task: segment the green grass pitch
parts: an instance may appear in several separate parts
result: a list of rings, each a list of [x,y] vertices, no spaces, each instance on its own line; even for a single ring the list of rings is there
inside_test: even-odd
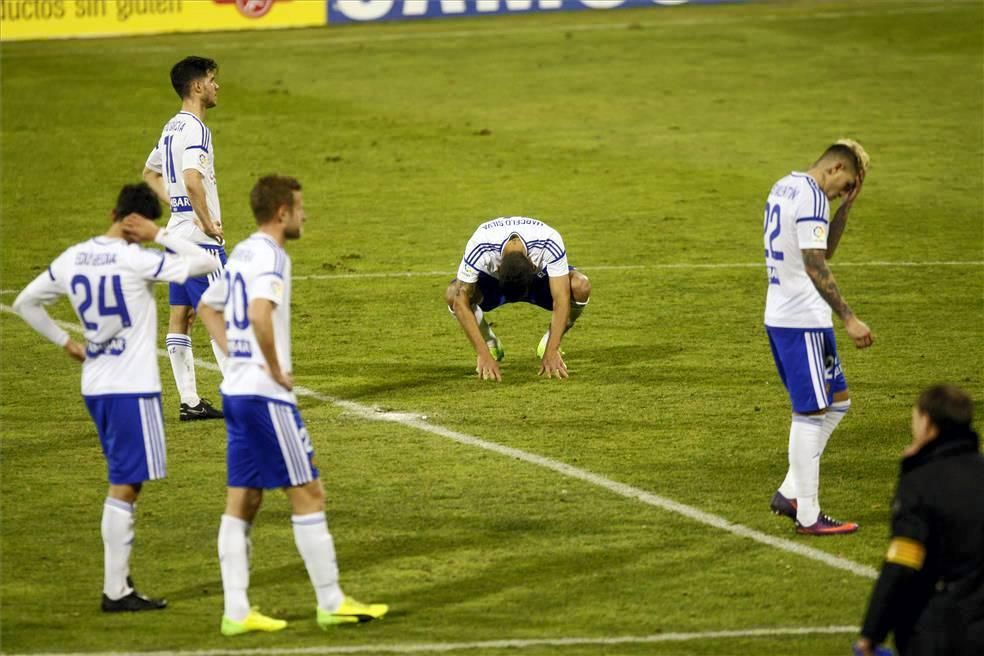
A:
[[[928,383],[951,380],[984,400],[984,51],[981,2],[798,2],[504,17],[271,32],[2,45],[0,284],[4,305],[64,248],[103,230],[118,186],[138,179],[145,158],[177,103],[166,78],[170,65],[187,54],[211,55],[221,63],[219,106],[210,111],[226,234],[233,244],[252,232],[246,196],[257,175],[278,170],[302,179],[309,218],[303,240],[289,245],[294,263],[294,339],[296,382],[326,396],[426,417],[436,425],[559,461],[876,569],[886,546],[888,507],[913,398]],[[0,639],[4,653],[359,647],[515,639],[611,638],[681,632],[858,626],[872,580],[722,531],[529,463],[468,446],[400,424],[375,422],[309,396],[301,400],[328,493],[328,511],[346,591],[361,599],[389,602],[394,610],[383,622],[325,634],[314,623],[314,597],[292,540],[286,499],[271,491],[254,531],[251,602],[292,622],[286,632],[224,640],[218,632],[222,603],[215,539],[224,502],[224,432],[221,423],[181,425],[169,365],[161,359],[170,477],[146,487],[139,505],[133,572],[139,586],[172,602],[166,612],[122,617],[99,613],[103,552],[98,528],[106,476],[96,434],[78,394],[78,367],[7,311],[0,314],[2,427]],[[837,327],[854,406],[825,455],[820,492],[830,514],[863,525],[855,536],[817,540],[793,535],[790,524],[768,513],[768,500],[785,471],[788,406],[761,325],[766,282],[762,256],[762,204],[772,182],[804,166],[841,135],[858,138],[874,163],[832,268],[855,311],[877,334],[875,347],[859,353]],[[564,343],[571,379],[540,381],[533,352],[549,317],[537,308],[510,306],[490,315],[507,350],[500,386],[474,379],[474,354],[440,299],[470,233],[483,220],[508,213],[539,217],[561,231],[571,259],[595,284],[591,305]],[[682,642],[527,646],[522,654],[844,654],[853,636],[844,632],[795,636],[709,637]],[[199,390],[217,400],[217,374],[199,367]],[[211,361],[207,338],[196,326],[196,356]],[[64,321],[74,317],[64,301],[51,310]],[[489,646],[459,653],[501,654]],[[157,290],[163,319],[167,291]]]

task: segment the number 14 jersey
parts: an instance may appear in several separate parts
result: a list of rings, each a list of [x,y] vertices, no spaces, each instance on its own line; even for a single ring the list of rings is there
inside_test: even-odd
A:
[[[765,314],[765,325],[775,327],[804,328],[824,328],[833,326],[831,308],[818,293],[806,271],[801,251],[807,249],[826,250],[829,221],[829,208],[826,196],[814,179],[805,173],[794,172],[780,180],[772,187],[765,206],[764,235],[765,256],[769,281]]]

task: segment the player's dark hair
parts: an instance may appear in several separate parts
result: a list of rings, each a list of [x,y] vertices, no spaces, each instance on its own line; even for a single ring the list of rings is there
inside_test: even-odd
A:
[[[158,198],[146,181],[141,183],[124,185],[119,193],[114,210],[117,221],[121,220],[130,214],[136,213],[150,220],[155,220],[161,217],[162,211]]]
[[[299,181],[292,177],[273,174],[261,177],[255,184],[250,193],[250,205],[257,224],[263,224],[273,219],[280,208],[286,206],[292,209],[294,205],[293,191],[301,191],[302,187]]]
[[[500,289],[502,293],[508,301],[520,300],[526,297],[537,272],[536,268],[528,258],[524,252],[513,251],[503,255],[498,272]]]
[[[969,429],[973,418],[973,403],[971,397],[958,387],[950,385],[935,385],[922,392],[917,400],[917,408],[923,413],[929,416],[930,420],[943,432],[954,429]]]
[[[172,68],[170,74],[172,86],[181,99],[187,98],[191,92],[191,86],[194,81],[207,77],[208,73],[219,70],[216,62],[209,58],[189,56],[175,64]]]
[[[855,151],[845,144],[832,144],[823,153],[818,162],[827,159],[836,159],[843,162],[849,166],[854,174],[861,173],[862,166]]]

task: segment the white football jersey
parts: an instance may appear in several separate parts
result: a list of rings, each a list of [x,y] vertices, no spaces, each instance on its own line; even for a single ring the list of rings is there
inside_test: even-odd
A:
[[[468,242],[456,278],[462,282],[473,283],[477,281],[480,273],[484,273],[493,277],[498,278],[497,271],[501,263],[503,246],[514,235],[518,235],[525,243],[529,257],[538,270],[545,271],[550,278],[568,275],[569,269],[565,245],[559,233],[548,225],[536,219],[525,217],[502,217],[486,222],[479,226]]]
[[[189,273],[189,262],[179,256],[130,244],[122,239],[97,237],[68,248],[23,291],[22,295],[46,304],[67,295],[84,329],[86,359],[82,367],[81,389],[84,396],[161,393],[161,386],[157,358],[157,305],[153,290],[154,281],[185,282]]]
[[[210,130],[192,113],[181,111],[166,123],[159,141],[148,157],[145,166],[162,174],[170,198],[171,216],[166,228],[173,234],[200,244],[219,244],[216,240],[204,233],[197,222],[184,182],[183,172],[190,169],[196,170],[202,174],[207,206],[211,220],[217,226],[221,226],[221,214],[214,166],[215,153]]]
[[[225,314],[228,355],[221,391],[226,396],[255,396],[297,404],[295,395],[273,380],[265,368],[266,360],[259,346],[248,316],[249,305],[254,299],[261,298],[271,300],[275,305],[272,315],[275,347],[280,368],[286,373],[292,372],[290,324],[291,261],[285,250],[266,234],[258,232],[237,245],[229,257],[223,274],[211,284],[202,297],[201,301]]]
[[[805,269],[801,251],[807,249],[826,250],[829,221],[829,206],[826,196],[814,179],[805,173],[794,172],[780,180],[771,188],[765,207],[764,234],[765,256],[769,281],[764,324],[772,327],[815,328],[832,327],[832,312],[830,307],[817,291]]]

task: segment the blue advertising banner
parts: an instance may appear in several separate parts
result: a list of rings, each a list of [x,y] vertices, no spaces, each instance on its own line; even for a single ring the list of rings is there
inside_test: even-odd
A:
[[[634,7],[676,6],[686,4],[721,4],[743,0],[328,0],[328,25],[341,23],[482,15],[580,10],[607,10]]]

